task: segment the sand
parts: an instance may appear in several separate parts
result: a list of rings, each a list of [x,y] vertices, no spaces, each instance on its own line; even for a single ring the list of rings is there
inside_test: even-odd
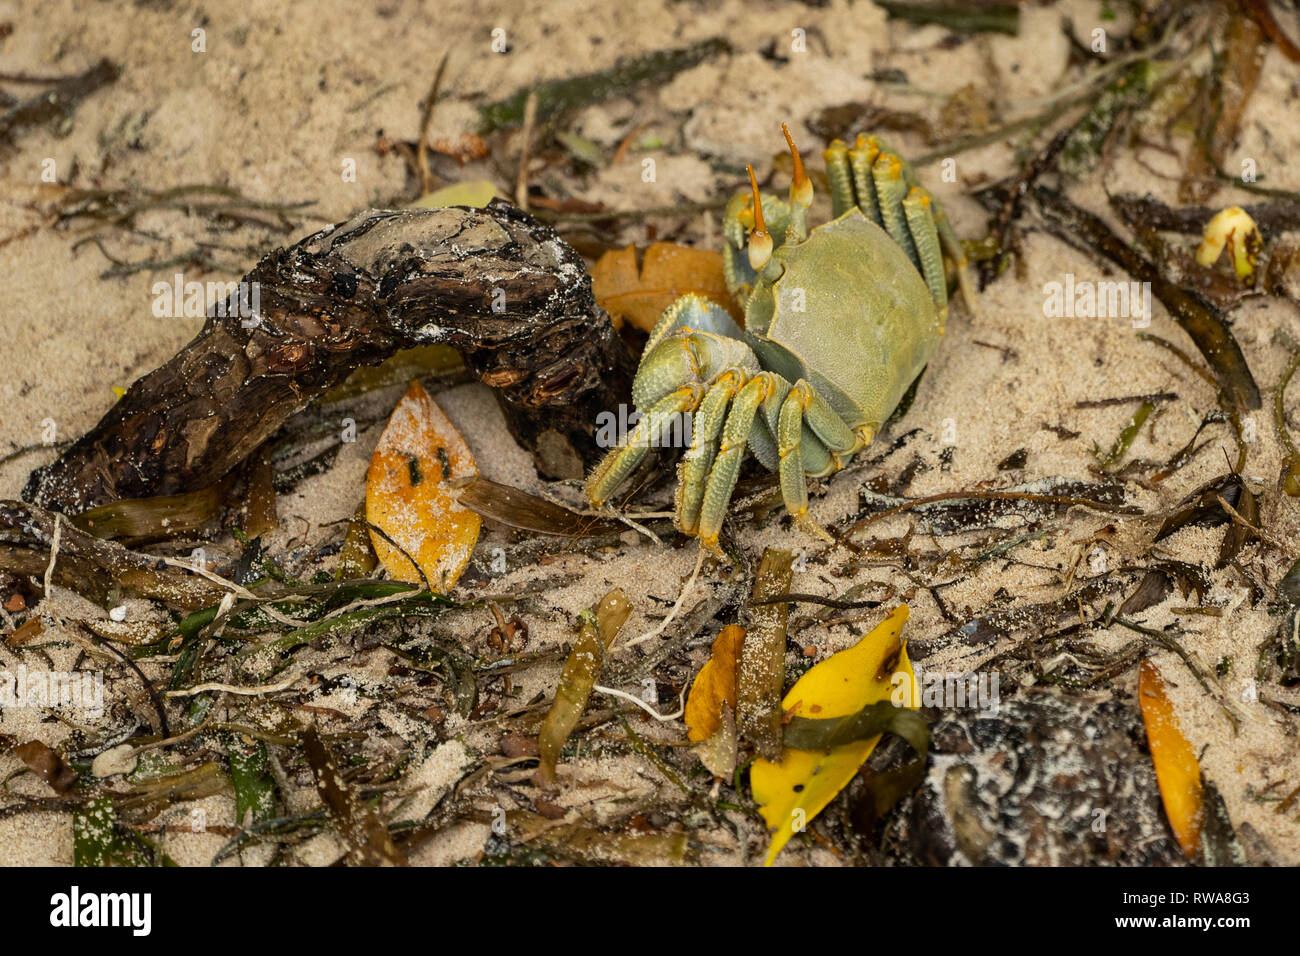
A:
[[[0,237],[33,230],[0,246],[0,334],[7,373],[0,381],[0,453],[81,435],[114,402],[114,392],[164,361],[194,334],[202,320],[153,316],[151,287],[174,268],[101,279],[109,263],[81,231],[45,224],[59,187],[156,189],[213,181],[266,201],[316,200],[285,243],[364,208],[414,198],[404,161],[376,142],[418,138],[421,102],[442,51],[453,50],[430,138],[452,137],[472,126],[476,104],[573,68],[602,69],[621,57],[722,34],[737,52],[688,70],[659,88],[580,111],[568,127],[613,153],[633,127],[664,142],[577,180],[547,170],[538,180],[552,197],[574,196],[626,209],[705,201],[738,182],[734,170],[750,161],[766,176],[780,152],[782,120],[803,143],[816,142],[802,121],[826,106],[864,99],[937,118],[945,97],[968,84],[1010,120],[1065,83],[1064,17],[1083,35],[1100,20],[1101,3],[1073,2],[1024,9],[1020,37],[979,37],[947,49],[944,30],[888,22],[879,7],[836,0],[824,7],[717,0],[699,3],[546,2],[525,13],[514,4],[325,3],[293,8],[213,0],[198,14],[188,8],[70,2],[0,3],[0,21],[15,27],[0,43],[0,71],[60,74],[83,70],[105,55],[126,66],[120,81],[81,104],[66,130],[29,132],[0,156]],[[1075,409],[1077,401],[1170,390],[1179,396],[1133,445],[1131,457],[1165,460],[1187,441],[1216,396],[1174,357],[1136,339],[1129,319],[1045,319],[1043,286],[1068,274],[1092,281],[1110,278],[1095,261],[1039,231],[1024,236],[1022,274],[1009,273],[978,298],[976,317],[957,311],[908,415],[879,438],[880,446],[913,427],[922,434],[880,467],[893,477],[916,454],[929,464],[907,489],[912,496],[952,491],[1003,478],[996,465],[1019,448],[1029,455],[1022,477],[1092,478],[1093,447],[1111,444],[1133,406]],[[1174,654],[1156,652],[1182,726],[1237,824],[1250,824],[1279,862],[1300,863],[1300,820],[1251,794],[1285,794],[1300,784],[1295,718],[1241,697],[1258,650],[1281,619],[1248,600],[1240,573],[1217,571],[1205,603],[1223,609],[1220,617],[1179,613],[1177,596],[1141,615],[1146,626],[1182,625],[1187,648],[1244,718],[1236,732]],[[543,578],[557,582],[525,614],[530,652],[572,641],[576,615],[616,585],[634,598],[627,636],[652,630],[696,567],[695,547],[670,548],[630,536],[634,544],[508,569],[476,593],[516,593]],[[943,594],[957,614],[977,613],[1005,588],[1022,600],[1046,600],[1065,592],[1065,573],[1100,546],[1113,563],[1141,553],[1152,528],[1141,520],[1078,514],[1040,553],[1016,552],[1042,569],[994,562]],[[1274,188],[1300,189],[1295,67],[1271,48],[1227,168],[1250,156]],[[324,474],[281,497],[273,549],[326,539],[359,502],[379,427],[364,428]],[[171,212],[141,216],[136,236],[104,239],[115,258],[161,260],[206,241],[229,268],[201,278],[237,279],[254,261],[245,249],[267,233]],[[410,779],[415,807],[429,807],[497,743],[489,731],[452,716],[437,741],[396,709],[383,718],[392,738],[428,750]],[[482,385],[435,395],[488,477],[535,491],[543,485]],[[648,762],[583,754],[562,769],[572,786],[561,802],[593,818],[669,786]],[[744,525],[739,544],[753,557],[767,546],[803,548],[811,559],[792,589],[833,596],[860,582],[907,584],[884,568],[846,570],[845,558],[775,517]],[[1014,168],[1016,143],[1009,139],[956,157],[957,182],[943,182],[938,161],[918,170],[964,237],[984,235],[987,216],[965,192]],[[1238,310],[1234,331],[1268,403],[1287,358],[1274,333],[1300,334],[1293,306],[1261,297]],[[1180,158],[1151,149],[1120,155],[1102,182],[1072,188],[1070,198],[1091,210],[1107,210],[1106,192],[1146,192],[1175,205]],[[70,816],[44,812],[0,820],[0,864],[69,863],[72,857]],[[1267,499],[1263,526],[1288,548],[1300,530],[1295,504],[1275,491],[1282,455],[1268,414],[1259,412],[1246,477]],[[1237,447],[1224,426],[1211,428],[1212,445],[1156,491],[1132,487],[1133,503],[1157,513],[1220,472]],[[300,656],[315,673],[383,685],[392,656],[335,643]],[[477,855],[489,828],[464,823],[423,846],[415,862],[445,864]],[[826,525],[856,510],[861,471],[820,484],[811,513]],[[0,715],[0,735],[60,745],[68,725],[10,708]],[[852,643],[880,611],[855,625],[809,626],[795,638],[821,658]],[[206,865],[226,837],[183,833],[161,836],[162,846],[182,864]],[[1163,543],[1180,560],[1212,564],[1223,531],[1188,530]],[[28,472],[55,452],[40,448],[0,465],[0,497],[17,497]],[[1243,562],[1256,578],[1274,585],[1295,555],[1253,546]],[[496,156],[457,175],[513,182],[515,140],[506,136]],[[931,638],[949,627],[924,591],[913,600],[909,636]],[[484,609],[448,614],[438,628],[479,640],[493,620]],[[557,665],[518,674],[516,700],[554,691]],[[700,214],[673,235],[679,241],[717,245],[718,217]],[[56,589],[46,611],[52,638],[68,636],[53,617],[88,613],[75,596]],[[739,863],[747,852],[727,831],[709,835],[708,863]],[[298,863],[328,864],[342,849],[325,833],[293,851]],[[930,669],[976,667],[997,648],[927,658]],[[232,800],[222,794],[202,800],[209,825],[234,825]],[[301,811],[317,805],[309,780],[282,780],[284,796]],[[1190,349],[1187,338],[1157,303],[1150,331]],[[836,856],[812,845],[787,850],[782,861],[835,864]],[[311,703],[355,714],[376,704],[363,694],[355,704],[322,694]],[[668,742],[685,736],[680,723],[648,723],[642,733]],[[15,795],[48,796],[46,786],[26,774],[10,784]],[[905,72],[911,93],[871,79],[885,69]],[[77,645],[49,648],[53,663],[71,667]],[[511,52],[491,53],[491,28],[506,29]],[[644,244],[654,237],[640,223],[624,229],[623,240]],[[928,152],[920,138],[894,135],[902,153]],[[381,422],[401,388],[372,397]],[[139,695],[139,683],[113,679],[108,694]],[[874,526],[881,538],[905,532],[902,517]],[[184,821],[193,806],[181,803],[154,822]],[[788,52],[793,29],[806,30],[807,53]],[[53,159],[59,186],[41,184],[42,160]],[[499,547],[509,536],[488,529],[479,548]],[[951,471],[936,466],[945,444],[956,445]],[[737,818],[754,854],[756,823]],[[1117,627],[1103,639],[1119,647],[1132,637]],[[703,634],[692,651],[697,666],[713,634]],[[196,28],[205,30],[206,53],[191,51]],[[243,863],[267,862],[264,846],[244,854]],[[656,160],[656,180],[643,181],[644,158]],[[1222,657],[1236,661],[1226,677],[1213,676]],[[1295,704],[1298,695],[1272,686],[1268,693]],[[1216,204],[1250,198],[1225,188]],[[1081,433],[1062,441],[1044,423]],[[21,766],[5,753],[0,777]],[[712,586],[707,566],[693,596]],[[1116,683],[1133,694],[1135,670]],[[778,59],[758,52],[774,41]]]

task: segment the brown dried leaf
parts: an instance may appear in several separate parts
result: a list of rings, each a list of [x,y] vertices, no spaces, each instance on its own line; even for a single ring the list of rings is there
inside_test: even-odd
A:
[[[739,322],[743,321],[743,315],[729,294],[724,277],[721,253],[663,242],[648,246],[638,271],[635,246],[605,253],[592,268],[592,284],[597,303],[609,313],[616,326],[624,319],[643,331],[651,331],[666,308],[682,295],[689,293],[700,294],[723,306]]]
[[[459,505],[482,516],[507,526],[537,533],[576,538],[626,531],[628,527],[617,521],[579,513],[527,492],[480,477],[475,477],[459,491]]]
[[[737,703],[737,686],[739,662],[745,634],[745,629],[737,625],[729,625],[721,630],[713,643],[710,658],[703,666],[693,682],[684,712],[684,721],[688,728],[688,738],[694,742],[703,741],[713,736],[722,726],[722,709],[728,704],[734,709]]]
[[[75,783],[79,775],[64,762],[62,758],[47,745],[39,741],[34,740],[15,747],[13,752],[35,773],[39,775],[57,793],[66,793]]]

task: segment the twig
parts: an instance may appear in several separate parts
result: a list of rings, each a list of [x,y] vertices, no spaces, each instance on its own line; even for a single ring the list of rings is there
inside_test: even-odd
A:
[[[520,157],[516,189],[516,205],[527,213],[528,209],[528,197],[527,188],[528,174],[527,169],[529,158],[530,144],[537,113],[537,94],[535,89],[529,95],[525,104]]]
[[[450,56],[450,49],[444,53],[437,69],[430,89],[426,97],[421,119],[420,131],[417,147],[417,163],[421,184],[421,194],[425,195],[433,190],[434,177],[428,163],[428,133],[434,107],[437,101],[444,72]]]
[[[295,683],[305,675],[300,673],[275,684],[255,686],[246,686],[234,685],[216,682],[210,682],[167,692],[167,697],[186,697],[212,691],[225,692],[242,696],[259,696],[263,694],[275,693],[286,689]]]

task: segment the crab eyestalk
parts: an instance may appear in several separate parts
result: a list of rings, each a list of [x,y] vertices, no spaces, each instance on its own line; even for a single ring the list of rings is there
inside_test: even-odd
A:
[[[752,166],[747,166],[753,194],[754,225],[749,234],[748,249],[748,257],[751,268],[756,272],[761,272],[771,259],[773,247],[773,241],[766,229],[758,186]]]
[[[793,176],[790,188],[790,219],[786,236],[786,242],[803,242],[807,237],[806,214],[813,201],[813,185],[805,171],[799,151],[786,124],[782,122],[782,129],[793,158]]]

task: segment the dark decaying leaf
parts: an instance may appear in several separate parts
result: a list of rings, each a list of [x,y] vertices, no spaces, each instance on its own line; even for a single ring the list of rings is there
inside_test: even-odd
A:
[[[1158,570],[1151,570],[1143,577],[1136,590],[1124,601],[1119,610],[1120,615],[1131,615],[1139,613],[1163,601],[1172,590],[1173,582],[1169,576]]]
[[[785,746],[803,750],[829,750],[840,745],[870,738],[887,732],[902,737],[920,757],[924,758],[928,750],[929,730],[925,719],[915,710],[897,706],[890,700],[882,700],[848,716],[826,719],[792,717],[785,726],[783,740]]]
[[[354,865],[371,866],[388,865],[409,866],[407,859],[394,844],[382,819],[344,780],[335,758],[313,728],[309,728],[301,734],[304,751],[315,778],[317,790],[347,850],[348,861]]]
[[[536,121],[541,123],[567,111],[591,105],[628,92],[643,85],[663,83],[682,71],[730,50],[730,44],[722,38],[711,38],[681,49],[656,51],[642,57],[625,60],[607,70],[540,83],[535,86],[521,89],[505,99],[488,104],[480,109],[477,133],[483,134],[518,126],[523,123],[526,104],[530,94],[536,94]]]
[[[188,571],[164,565],[157,558],[131,551],[115,543],[99,539],[73,526],[64,518],[42,508],[17,501],[0,501],[0,570],[41,578],[50,563],[49,557],[57,521],[60,525],[60,546],[53,581],[102,604],[114,593],[159,599],[187,612],[218,602],[227,593],[226,589]]]
[[[1013,3],[988,3],[980,4],[945,2],[898,2],[894,0],[878,0],[877,5],[885,9],[890,17],[907,21],[918,25],[931,24],[943,27],[955,34],[962,35],[983,32],[993,32],[1014,36],[1018,36],[1019,24],[1019,7]]]
[[[1044,633],[1054,629],[1067,619],[1078,619],[1080,606],[1090,604],[1098,598],[1123,587],[1132,577],[1122,574],[1110,573],[1097,576],[1063,597],[1041,603],[1020,605],[993,611],[973,618],[936,637],[912,638],[907,647],[913,659],[924,658],[935,651],[952,645],[973,646],[988,644],[1026,629]]]
[[[1229,524],[1215,564],[1216,569],[1225,568],[1232,562],[1243,547],[1259,536],[1248,525],[1259,528],[1259,510],[1256,496],[1242,483],[1238,500],[1233,508],[1246,524],[1234,519]]]
[[[57,793],[65,793],[75,784],[78,778],[76,771],[66,764],[61,757],[43,742],[33,740],[13,748],[13,753],[23,761],[29,769],[40,776]]]
[[[1213,584],[1207,571],[1197,563],[1172,560],[1164,560],[1156,563],[1150,568],[1137,587],[1121,606],[1118,613],[1121,617],[1131,616],[1159,603],[1167,597],[1173,586],[1177,585],[1178,593],[1184,597],[1194,591],[1202,600]]]
[[[123,540],[131,544],[140,544],[201,531],[220,516],[222,505],[233,484],[235,475],[231,474],[206,488],[186,493],[146,498],[122,499],[92,508],[70,518],[72,524],[98,538]]]
[[[1088,482],[1057,478],[1046,478],[993,491],[975,491],[934,496],[934,500],[905,498],[881,494],[865,487],[861,493],[863,518],[858,519],[855,530],[888,513],[904,512],[917,518],[917,531],[939,534],[959,533],[1005,526],[1009,523],[1023,524],[1061,514],[1073,506],[1083,506],[1114,513],[1141,513],[1128,505],[1123,484],[1115,481]]]
[[[1202,785],[1205,808],[1201,840],[1202,859],[1205,866],[1243,866],[1247,864],[1246,854],[1238,839],[1221,794],[1213,783],[1203,777]]]
[[[923,758],[910,761],[902,766],[879,772],[863,769],[862,774],[866,782],[866,789],[854,805],[851,818],[856,829],[861,833],[871,833],[879,821],[900,801],[919,786],[926,776],[926,762]]]
[[[1277,586],[1278,596],[1293,606],[1300,606],[1300,559],[1296,559]]]
[[[536,533],[578,538],[626,531],[628,526],[614,520],[581,514],[550,501],[512,487],[491,481],[480,476],[472,479],[459,491],[459,502],[463,507],[489,519],[508,526]]]
[[[1231,517],[1220,504],[1220,498],[1250,521],[1241,508],[1249,509],[1257,522],[1258,513],[1254,498],[1244,484],[1240,475],[1230,473],[1214,479],[1185,496],[1163,521],[1154,540],[1158,542],[1187,526],[1213,527],[1220,526],[1230,521]],[[1219,558],[1227,550],[1232,534],[1230,530]],[[1236,547],[1238,551],[1248,538],[1242,537]],[[1243,532],[1249,533],[1249,529],[1241,528]]]

